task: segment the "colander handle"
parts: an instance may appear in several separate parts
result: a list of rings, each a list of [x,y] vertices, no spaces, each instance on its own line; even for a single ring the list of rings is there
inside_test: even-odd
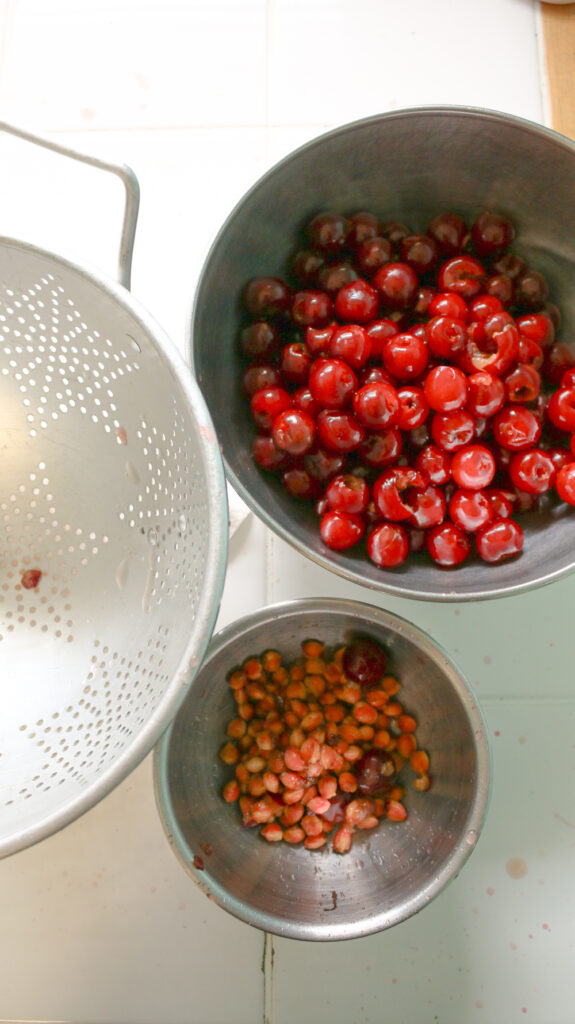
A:
[[[118,268],[118,279],[125,288],[130,289],[132,259],[140,196],[139,183],[133,171],[126,165],[109,162],[94,156],[85,154],[41,136],[29,132],[0,120],[0,130],[59,154],[114,174],[122,181],[125,191],[125,200],[123,221],[120,242]]]

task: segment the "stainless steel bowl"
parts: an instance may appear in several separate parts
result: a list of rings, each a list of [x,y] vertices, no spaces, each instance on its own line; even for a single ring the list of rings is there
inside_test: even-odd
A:
[[[558,518],[521,517],[527,538],[520,558],[493,566],[473,560],[453,571],[440,570],[423,555],[392,571],[378,568],[353,550],[341,553],[328,550],[321,541],[315,512],[290,498],[277,481],[261,474],[251,459],[252,428],[241,391],[237,347],[239,299],[247,281],[255,275],[283,273],[301,227],[316,212],[327,208],[347,213],[366,208],[387,219],[397,219],[423,231],[436,213],[448,208],[470,219],[487,207],[510,215],[518,228],[517,250],[549,279],[553,296],[564,316],[563,338],[569,340],[575,326],[575,295],[572,284],[575,261],[575,208],[572,198],[575,175],[575,145],[567,139],[536,124],[497,112],[457,107],[437,107],[392,112],[346,125],[298,149],[268,172],[239,203],[222,228],[208,256],[198,285],[190,326],[190,344],[195,373],[215,423],[229,479],[246,503],[272,530],[310,559],[354,582],[405,597],[438,600],[484,599],[512,594],[556,579],[575,568],[575,514]]]
[[[472,690],[450,657],[423,632],[405,620],[364,603],[332,599],[307,599],[269,607],[238,621],[212,638],[208,654],[180,711],[154,752],[156,800],[167,837],[183,867],[210,898],[244,922],[283,936],[311,940],[349,939],[389,928],[423,909],[458,873],[477,844],[487,810],[490,787],[490,755],[485,723]],[[432,788],[422,793],[410,786],[405,801],[409,816],[402,824],[383,822],[371,833],[356,834],[350,853],[338,855],[327,846],[319,851],[266,842],[256,831],[242,826],[238,807],[223,802],[222,790],[229,773],[217,755],[235,706],[227,680],[229,671],[249,656],[274,646],[288,659],[298,656],[302,639],[315,636],[330,645],[338,644],[358,631],[372,636],[387,647],[391,665],[401,679],[401,701],[417,715],[419,743],[429,752],[433,774]]]

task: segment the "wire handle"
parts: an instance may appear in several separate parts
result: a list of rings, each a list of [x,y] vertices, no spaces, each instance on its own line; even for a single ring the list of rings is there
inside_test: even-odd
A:
[[[0,130],[59,154],[114,174],[122,181],[125,191],[125,200],[123,221],[120,242],[118,268],[118,280],[126,289],[130,290],[132,260],[136,227],[138,215],[140,194],[139,183],[132,169],[124,164],[116,164],[78,151],[0,120]]]

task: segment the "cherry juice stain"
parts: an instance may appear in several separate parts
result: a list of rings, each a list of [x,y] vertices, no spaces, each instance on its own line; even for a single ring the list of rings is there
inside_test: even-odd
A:
[[[507,874],[514,879],[519,879],[525,876],[528,870],[526,861],[521,857],[510,857],[505,864]]]

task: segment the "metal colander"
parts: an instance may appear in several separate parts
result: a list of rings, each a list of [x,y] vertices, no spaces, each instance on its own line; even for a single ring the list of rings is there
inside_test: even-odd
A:
[[[2,124],[4,130],[120,175],[127,190],[118,284],[55,254],[12,239],[0,238],[0,667],[0,856],[10,854],[47,836],[79,816],[120,782],[147,754],[178,710],[201,660],[213,629],[223,585],[227,547],[227,507],[224,477],[216,438],[203,400],[193,378],[169,340],[127,291],[138,201],[137,183],[129,169],[100,162]]]

